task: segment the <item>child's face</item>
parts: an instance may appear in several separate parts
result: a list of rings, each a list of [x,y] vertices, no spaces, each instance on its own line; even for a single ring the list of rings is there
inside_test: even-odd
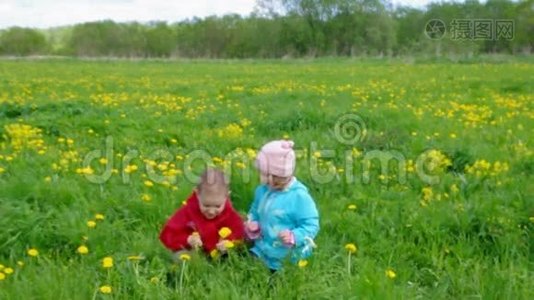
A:
[[[227,197],[227,195],[223,194],[219,194],[203,193],[201,192],[197,194],[199,199],[199,204],[201,212],[207,219],[212,219],[216,217],[222,213],[224,209]]]
[[[262,184],[267,184],[270,188],[278,190],[282,190],[283,189],[287,186],[290,181],[292,177],[280,177],[272,175],[262,172],[260,172],[260,180]]]
[[[260,173],[260,182],[263,184],[269,184],[269,175],[267,173],[261,172]]]

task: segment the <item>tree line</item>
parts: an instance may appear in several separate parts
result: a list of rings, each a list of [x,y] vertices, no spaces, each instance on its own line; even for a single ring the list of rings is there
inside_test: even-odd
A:
[[[42,30],[14,27],[0,31],[0,55],[58,55],[92,57],[108,56],[117,57],[163,58],[172,57],[199,58],[268,58],[334,56],[395,56],[425,54],[465,53],[469,54],[486,53],[531,53],[534,45],[534,0],[521,1],[489,0],[483,3],[475,0],[468,0],[462,3],[450,2],[432,3],[422,9],[402,6],[392,6],[388,1],[380,0],[257,0],[256,10],[250,15],[245,17],[236,14],[191,19],[174,23],[160,22],[141,23],[137,22],[119,23],[108,20]]]

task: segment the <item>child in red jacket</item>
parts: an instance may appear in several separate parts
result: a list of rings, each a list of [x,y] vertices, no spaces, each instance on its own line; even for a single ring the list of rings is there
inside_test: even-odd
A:
[[[229,196],[228,183],[223,173],[219,170],[209,168],[201,175],[200,182],[189,197],[185,205],[180,208],[176,212],[167,222],[160,234],[160,240],[166,247],[174,252],[185,250],[198,249],[202,249],[213,256],[218,251],[224,254],[232,244],[232,242],[244,239],[244,227],[242,219],[232,206]]]

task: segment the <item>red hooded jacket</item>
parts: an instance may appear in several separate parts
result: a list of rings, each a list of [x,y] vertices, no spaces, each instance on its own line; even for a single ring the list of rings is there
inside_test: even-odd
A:
[[[219,230],[224,227],[228,227],[232,232],[230,236],[225,239],[230,240],[242,240],[244,237],[244,228],[243,221],[239,215],[232,206],[230,199],[227,199],[225,206],[221,214],[211,220],[204,217],[200,210],[199,201],[194,191],[189,197],[185,205],[180,208],[176,212],[167,222],[160,234],[160,240],[167,248],[173,251],[177,251],[191,248],[186,239],[194,232],[198,232],[203,243],[203,248],[206,253],[210,253],[213,249],[216,249],[216,244],[220,241]]]

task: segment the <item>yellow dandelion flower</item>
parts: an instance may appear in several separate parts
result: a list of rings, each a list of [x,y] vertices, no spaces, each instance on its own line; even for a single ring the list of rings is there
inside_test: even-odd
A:
[[[455,194],[459,192],[459,188],[458,187],[456,184],[452,184],[450,188],[451,193]]]
[[[13,273],[14,271],[13,269],[8,267],[9,268],[5,268],[3,271],[4,273],[8,275]]]
[[[348,210],[356,210],[357,209],[357,205],[353,204],[351,204],[347,206]]]
[[[90,175],[94,173],[94,171],[91,167],[87,167],[85,168],[77,168],[76,171],[77,174],[81,174]]]
[[[257,155],[256,150],[255,150],[251,148],[247,148],[246,151],[247,154],[249,158],[255,158]]]
[[[105,216],[102,214],[98,214],[100,213],[96,214],[95,213],[95,218],[96,220],[100,220],[100,221],[105,219]]]
[[[388,278],[393,279],[397,276],[395,272],[391,269],[387,269],[385,272],[385,274]]]
[[[4,280],[6,277],[6,275],[4,273],[0,272],[0,281]]]
[[[226,241],[225,240],[224,245],[226,249],[231,249],[235,247],[235,246],[234,242],[230,241]]]
[[[214,259],[218,257],[219,255],[219,254],[217,249],[213,249],[210,253],[210,257]]]
[[[5,169],[1,167],[0,168],[0,174],[6,171],[5,170]]]
[[[104,294],[110,294],[112,291],[112,287],[108,285],[104,285],[99,288],[99,291]]]
[[[238,138],[242,136],[243,134],[243,129],[238,124],[232,123],[230,124],[229,124],[225,127],[218,130],[218,137],[234,138]]]
[[[301,259],[301,260],[298,261],[298,267],[303,268],[307,266],[308,265],[308,261],[306,260]]]
[[[138,255],[134,256],[128,256],[127,259],[131,261],[139,261],[145,259],[145,257]]]
[[[152,199],[152,197],[151,196],[147,194],[143,194],[141,197],[142,200],[146,202],[150,202]]]
[[[39,253],[37,249],[32,248],[28,250],[27,253],[30,256],[35,257],[39,255]]]
[[[105,165],[107,164],[108,160],[105,158],[101,158],[99,161],[100,164]]]
[[[184,254],[186,253],[182,254],[179,256],[180,260],[185,261],[189,261],[191,258],[192,257],[188,254]]]
[[[128,174],[131,173],[132,173],[138,170],[138,167],[135,165],[129,165],[124,168],[124,172]],[[145,184],[146,186],[146,181]]]
[[[350,253],[354,253],[358,250],[357,249],[356,245],[352,243],[349,243],[345,245],[345,249]]]
[[[111,257],[105,257],[104,259],[103,257],[102,263],[102,267],[105,268],[109,268],[113,267],[113,258]]]
[[[77,249],[77,252],[80,254],[84,255],[89,253],[89,249],[86,246],[82,245],[83,246],[79,246]]]
[[[144,181],[144,185],[147,187],[153,187],[154,185],[155,184],[151,181],[149,180],[145,180],[147,181]]]
[[[24,262],[20,261],[17,261],[17,265],[21,267],[25,266],[24,265]]]
[[[222,227],[219,231],[219,236],[223,239],[225,239],[232,234],[231,228],[230,230],[228,227]]]
[[[86,223],[89,228],[95,228],[96,226],[96,222],[92,220],[88,221],[86,222],[88,223]]]
[[[423,200],[428,202],[429,201],[433,198],[433,191],[431,187],[424,187],[423,189],[422,187]]]

